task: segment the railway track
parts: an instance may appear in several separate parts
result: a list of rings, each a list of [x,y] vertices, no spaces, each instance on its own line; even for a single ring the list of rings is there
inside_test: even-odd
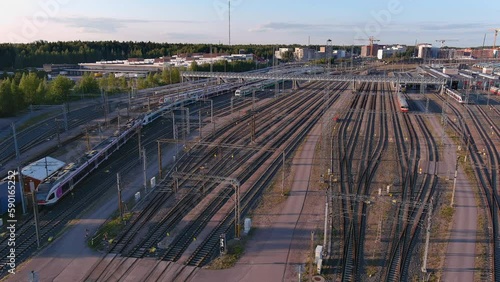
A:
[[[210,219],[212,214],[220,209],[221,205],[225,204],[227,197],[214,197],[219,200],[209,203],[200,214],[203,215],[199,221],[185,226],[180,233],[183,236],[177,236],[167,249],[158,252],[158,255],[167,260],[177,260],[192,240],[203,228],[206,223],[207,219]],[[259,136],[264,134],[265,131],[269,131],[270,126],[268,121],[273,119],[263,115],[262,120],[259,127],[255,130]],[[301,106],[302,110],[306,108],[310,105],[315,101],[307,102],[308,95],[298,95],[295,103]],[[229,129],[225,128],[222,130],[217,130],[216,134],[215,134],[206,138],[214,142],[222,142],[221,137],[216,136],[223,136],[228,134],[223,131]],[[139,257],[144,256],[144,251],[148,247],[135,247],[132,253],[134,257]],[[290,103],[287,98],[282,106],[284,107],[283,112],[285,115],[289,110],[291,114],[298,106],[290,107]],[[244,118],[248,119],[250,115],[245,115],[242,119],[237,122],[242,131],[248,128],[244,124]],[[249,142],[248,138],[232,136],[233,141],[242,140]],[[187,166],[183,168],[192,173],[196,173],[196,167],[189,169]],[[248,176],[239,176],[238,179],[243,183]],[[225,196],[231,196],[232,191],[222,190],[225,194]],[[276,118],[276,121],[281,122],[289,122],[287,121],[282,121],[282,118]],[[274,131],[269,138],[278,135]],[[246,170],[250,176],[251,169],[246,169]],[[155,241],[154,238],[153,240],[149,240],[150,244]],[[262,139],[261,142],[266,142],[266,139]],[[231,140],[225,140],[224,143],[231,141]],[[270,155],[267,151],[264,155]],[[179,206],[179,209],[186,208]],[[317,100],[315,104],[320,104]],[[248,132],[243,134],[248,136]],[[262,158],[262,162],[267,158]],[[229,153],[226,152],[225,155],[229,155]]]
[[[109,188],[114,186],[116,182],[116,177],[114,173],[118,171],[125,173],[139,165],[139,161],[137,157],[137,141],[130,141],[119,150],[124,153],[119,157],[108,160],[101,164],[102,169],[91,174],[88,179],[81,183],[74,191],[74,196],[69,195],[64,198],[54,206],[41,211],[39,216],[40,234],[40,245],[44,246],[50,242],[49,238],[54,238],[70,221],[74,219],[91,205],[103,197],[110,196],[110,192],[115,190]],[[16,231],[16,262],[20,263],[30,257],[37,249],[37,242],[33,218],[31,217],[23,226]],[[149,137],[143,140],[144,144],[152,144],[153,140],[162,136],[163,132],[153,127],[146,131]],[[0,244],[0,254],[5,255],[1,258],[6,258],[9,247],[4,239]],[[6,275],[6,269],[4,266],[0,271],[1,276]],[[0,264],[5,266],[6,260],[1,259]],[[98,181],[99,185],[91,185],[90,183]],[[121,167],[113,165],[116,163],[122,163]],[[159,122],[158,127],[163,127]],[[109,170],[109,173],[102,171]]]
[[[389,258],[388,259],[388,267],[384,276],[384,281],[408,281],[411,268],[411,264],[419,237],[420,232],[423,227],[423,221],[426,217],[430,202],[431,197],[437,196],[436,188],[438,182],[436,165],[429,174],[424,174],[419,181],[418,165],[422,156],[422,148],[420,146],[420,136],[423,136],[427,147],[427,156],[422,157],[437,162],[439,155],[436,143],[421,116],[406,114],[402,117],[409,133],[410,145],[410,155],[402,161],[407,164],[406,173],[402,180],[403,181],[401,202],[397,208],[397,219]],[[400,152],[404,151],[404,141],[400,148]],[[402,140],[403,136],[399,135],[396,140]],[[415,126],[416,123],[418,130]]]
[[[216,228],[213,229],[207,237],[192,254],[186,262],[187,265],[200,266],[204,265],[214,256],[218,246],[219,236],[222,234],[230,234],[234,223],[229,213],[219,224]],[[274,159],[266,173],[260,176],[256,181],[252,188],[248,189],[251,191],[243,196],[242,214],[244,214],[252,208],[259,196],[263,188],[270,182],[280,166],[280,162],[279,158],[270,158]],[[309,116],[309,120],[306,124],[296,125],[301,128],[295,136],[292,141],[289,141],[287,147],[289,151],[293,151],[301,142],[301,141],[312,127],[319,119],[319,114],[316,114],[322,106],[320,102],[312,111],[316,113]],[[330,104],[339,97],[335,96],[327,102]],[[293,132],[293,130],[288,130],[288,132]]]
[[[499,161],[498,150],[483,122],[482,123],[473,109],[481,108],[480,106],[464,105],[465,111],[458,109],[456,105],[450,104],[450,108],[453,114],[457,117],[456,122],[451,122],[451,126],[456,133],[460,136],[469,156],[469,161],[482,190],[487,207],[487,215],[489,220],[490,228],[485,228],[485,233],[488,234],[487,250],[489,263],[488,264],[489,269],[482,270],[489,276],[490,281],[500,281],[500,232],[499,228],[500,198],[498,194],[498,175]],[[487,116],[484,111],[478,110],[480,115]],[[471,120],[471,124],[467,123],[466,120]],[[492,120],[486,118],[487,123]],[[438,96],[441,100],[445,100],[442,97]],[[477,130],[474,134],[472,129]]]
[[[183,236],[177,239],[181,241],[175,241],[171,244],[172,248],[170,248],[162,259],[167,260],[171,260],[176,261],[184,251],[191,242],[191,239],[195,237],[208,222],[216,212],[220,209],[223,204],[225,204],[225,200],[220,201],[221,197],[215,197],[216,201],[210,203],[203,212],[200,213],[204,216],[197,218],[201,220],[198,222],[193,222],[181,232]],[[243,183],[250,177],[253,171],[250,167],[245,167],[243,170],[243,174],[240,173],[236,176],[231,175],[231,178],[239,179],[240,182]],[[268,140],[264,139],[262,143],[269,143],[275,135],[270,133],[270,137]],[[269,131],[269,125],[262,125],[262,131]],[[306,109],[308,105],[307,103],[299,107],[302,109]],[[259,165],[264,161],[257,161]],[[229,194],[233,194],[232,190]],[[265,132],[259,132],[263,134]],[[268,158],[263,158],[264,160]]]
[[[387,145],[388,134],[387,129],[387,118],[385,113],[384,96],[379,94],[379,85],[362,85],[362,94],[358,94],[359,97],[354,99],[352,104],[358,114],[348,116],[342,120],[354,120],[353,132],[364,133],[364,138],[360,141],[362,146],[358,146],[359,134],[352,134],[347,140],[346,137],[350,126],[345,121],[340,129],[339,152],[341,159],[341,193],[361,196],[363,200],[369,196],[370,192],[369,188],[378,168],[383,153]],[[343,199],[342,207],[348,211],[349,219],[344,219],[344,242],[342,263],[343,267],[341,275],[343,281],[357,281],[361,278],[364,267],[364,239],[366,228],[366,215],[368,207],[367,202],[354,198],[348,197]],[[352,175],[357,161],[357,167],[356,180]],[[363,157],[358,161],[354,158],[355,154]],[[379,130],[375,132],[376,124],[380,124]],[[360,153],[358,148],[362,148]]]

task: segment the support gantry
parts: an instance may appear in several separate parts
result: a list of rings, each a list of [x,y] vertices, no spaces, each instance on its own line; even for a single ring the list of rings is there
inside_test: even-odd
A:
[[[181,73],[182,78],[197,78],[201,77],[223,79],[240,79],[247,80],[255,79],[253,80],[261,79],[270,80],[305,81],[313,81],[350,82],[359,83],[363,82],[374,83],[380,82],[381,83],[387,82],[392,83],[421,84],[441,85],[446,83],[446,79],[442,78],[426,77],[397,77],[373,75],[334,75],[322,74],[316,75],[285,73],[252,73],[212,72],[198,72],[186,71]]]

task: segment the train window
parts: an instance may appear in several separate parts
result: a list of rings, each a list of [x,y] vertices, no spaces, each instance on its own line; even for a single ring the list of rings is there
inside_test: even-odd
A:
[[[54,199],[55,198],[55,194],[53,193],[51,193],[47,200],[48,201],[50,201]]]
[[[70,188],[70,187],[69,183],[65,183],[62,187],[62,194],[64,195]]]

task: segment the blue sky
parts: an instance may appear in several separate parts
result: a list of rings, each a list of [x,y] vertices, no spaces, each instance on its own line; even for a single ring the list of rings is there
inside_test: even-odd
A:
[[[459,1],[447,0],[384,0],[326,1],[320,0],[231,0],[231,44],[263,43],[278,44],[307,44],[309,35],[313,44],[324,44],[328,38],[338,45],[364,44],[363,39],[374,35],[383,44],[397,43],[414,45],[415,41],[437,44],[436,39],[454,39],[446,45],[455,46],[481,46],[486,32],[486,45],[493,45],[493,28],[500,28],[500,1],[494,0]],[[0,10],[4,12],[0,18],[0,42],[32,42],[38,40],[56,41],[77,40],[107,40],[203,43],[228,43],[228,0],[146,0],[142,1],[116,0],[23,0],[19,1],[0,1]]]

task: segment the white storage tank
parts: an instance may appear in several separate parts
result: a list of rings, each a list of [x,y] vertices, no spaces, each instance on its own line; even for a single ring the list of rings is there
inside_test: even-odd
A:
[[[250,218],[245,218],[244,223],[244,234],[246,235],[250,232],[251,228],[252,222]]]

